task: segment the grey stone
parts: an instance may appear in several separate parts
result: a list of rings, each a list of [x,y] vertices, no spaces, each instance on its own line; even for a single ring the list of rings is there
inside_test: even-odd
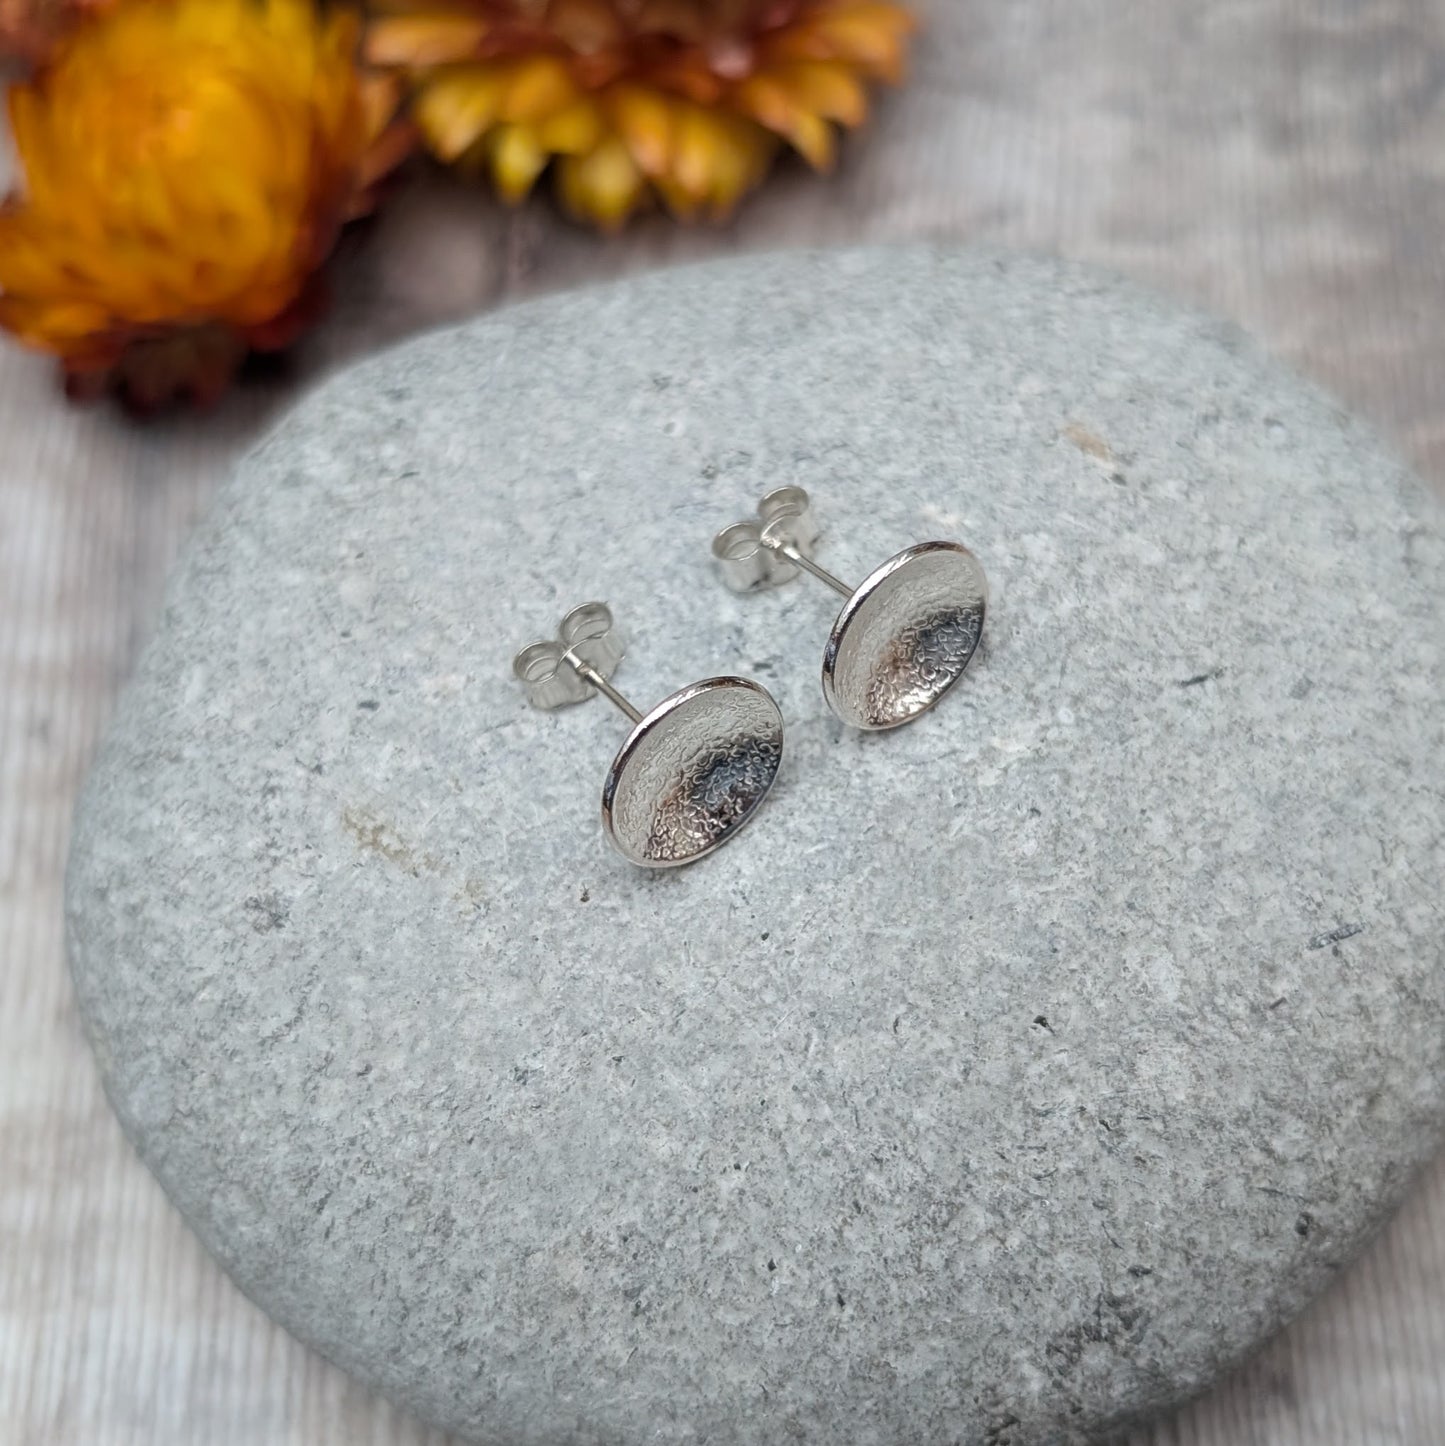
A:
[[[1445,545],[1435,504],[1364,429],[1229,329],[1082,269],[986,254],[912,249],[765,258],[661,275],[521,308],[385,354],[327,384],[242,465],[192,545],[80,808],[67,902],[73,973],[113,1102],[143,1157],[237,1283],[294,1332],[413,1410],[491,1443],[1039,1443],[1077,1440],[1195,1392],[1293,1314],[1363,1245],[1439,1138],[1444,1097]],[[689,872],[645,875],[606,850],[597,789],[626,725],[602,703],[542,716],[509,679],[511,652],[590,597],[610,600],[633,645],[617,681],[640,704],[717,671],[754,675],[778,696],[790,728],[782,777],[763,815],[735,844]],[[709,536],[781,482],[808,486],[826,528],[819,560],[852,578],[915,539],[956,536],[979,552],[995,589],[984,653],[939,711],[896,735],[850,734],[823,707],[817,669],[836,599],[811,583],[737,599],[712,576]]]

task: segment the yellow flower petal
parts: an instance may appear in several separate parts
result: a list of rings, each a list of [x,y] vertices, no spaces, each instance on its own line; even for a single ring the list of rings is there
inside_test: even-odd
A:
[[[820,13],[809,32],[818,44],[814,53],[823,52],[833,57],[862,64],[870,75],[896,83],[901,77],[904,42],[913,27],[911,19],[893,6],[884,4],[864,4]]]
[[[448,162],[456,160],[477,141],[499,114],[508,76],[497,68],[479,65],[462,67],[439,74],[418,96],[415,107],[415,117],[424,137],[438,158]]]
[[[573,104],[577,97],[577,90],[566,65],[560,58],[541,54],[516,63],[511,72],[501,109],[501,118],[508,123],[525,123],[543,120]]]
[[[673,140],[673,115],[667,101],[657,93],[632,84],[613,87],[608,96],[613,124],[628,147],[635,164],[650,178],[665,174],[671,161]]]
[[[605,131],[604,123],[595,102],[587,98],[553,115],[537,128],[538,143],[546,150],[558,156],[584,155],[594,150],[602,141]]]
[[[815,170],[827,172],[832,169],[836,158],[836,141],[834,128],[821,117],[810,112],[800,111],[784,135]]]
[[[516,204],[526,198],[550,158],[531,128],[523,125],[508,125],[493,134],[490,159],[493,178],[501,197],[510,204]]]
[[[470,16],[441,14],[436,16],[404,16],[376,21],[368,30],[365,51],[366,60],[375,65],[406,65],[418,67],[446,64],[467,59],[475,55],[490,27],[484,19]]]
[[[720,155],[730,142],[726,129],[718,117],[697,107],[689,106],[678,110],[675,124],[676,144],[671,172],[674,182],[694,205],[711,196]]]
[[[867,96],[864,86],[855,71],[842,61],[804,61],[788,64],[769,73],[784,90],[796,98],[802,106],[825,118],[851,128],[862,124],[867,114]]]
[[[835,152],[834,132],[828,122],[807,107],[801,97],[773,75],[757,75],[740,88],[739,101],[745,110],[770,130],[788,140],[817,170],[828,170],[833,163]]]
[[[761,181],[766,172],[775,148],[771,135],[745,121],[729,118],[727,123],[731,132],[730,143],[719,149],[716,159],[713,184],[710,195],[710,215],[717,220],[724,220],[730,216],[743,196]]]
[[[738,87],[737,100],[742,111],[776,133],[785,134],[793,122],[798,106],[797,101],[781,80],[770,74],[756,74]]]
[[[614,230],[621,226],[642,203],[646,193],[646,180],[625,144],[614,135],[586,155],[565,157],[559,168],[559,187],[564,203],[574,215],[594,221],[607,230]]]

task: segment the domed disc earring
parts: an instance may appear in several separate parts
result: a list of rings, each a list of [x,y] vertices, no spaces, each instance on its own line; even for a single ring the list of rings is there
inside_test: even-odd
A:
[[[706,679],[669,696],[644,716],[608,682],[626,651],[607,605],[591,603],[575,608],[563,621],[558,639],[533,643],[515,655],[513,670],[533,705],[548,711],[582,702],[600,692],[635,724],[610,767],[602,791],[602,822],[613,844],[629,861],[647,868],[677,867],[695,862],[730,841],[751,820],[773,784],[781,762],[784,730],[780,710],[768,691],[750,680],[729,676]]]
[[[847,599],[830,633],[823,657],[822,682],[827,703],[843,722],[863,730],[880,731],[906,725],[937,704],[965,673],[979,646],[987,610],[988,584],[980,562],[968,549],[954,542],[934,541],[913,545],[879,566],[854,590],[811,560],[818,533],[807,492],[796,486],[771,491],[758,505],[759,518],[728,526],[714,538],[713,551],[727,586],[739,593],[774,588],[806,571]]]

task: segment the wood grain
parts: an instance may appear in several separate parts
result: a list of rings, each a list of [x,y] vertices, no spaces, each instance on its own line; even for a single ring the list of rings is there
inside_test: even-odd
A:
[[[63,962],[60,897],[70,809],[109,712],[157,608],[163,576],[228,463],[308,381],[338,362],[417,329],[536,291],[741,248],[888,236],[947,235],[1047,250],[1108,265],[1231,316],[1373,420],[1437,485],[1445,479],[1445,246],[1445,14],[1436,0],[935,0],[918,75],[829,182],[786,171],[729,231],[700,233],[647,222],[612,244],[562,225],[545,202],[504,217],[488,201],[428,178],[342,253],[337,313],[284,376],[235,394],[215,415],[137,429],[105,410],[75,412],[58,400],[47,364],[8,347],[0,351],[0,1446],[443,1446],[443,1437],[397,1415],[274,1327],[220,1275],[129,1151],[105,1103],[73,1008]],[[1430,1171],[1378,1244],[1324,1298],[1239,1375],[1181,1414],[1132,1438],[1138,1446],[1429,1446],[1445,1442],[1445,1161]]]

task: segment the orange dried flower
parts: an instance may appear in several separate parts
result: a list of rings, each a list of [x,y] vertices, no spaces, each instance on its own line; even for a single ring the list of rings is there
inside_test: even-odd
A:
[[[22,341],[60,356],[73,395],[115,389],[142,410],[184,394],[204,404],[223,392],[248,350],[275,350],[290,343],[318,310],[317,274],[346,219],[367,207],[370,186],[400,155],[387,122],[396,97],[368,89],[356,66],[359,20],[343,11],[320,18],[308,0],[140,0],[99,13],[69,34],[32,81],[12,88],[8,109],[26,186],[0,205],[0,323]]]
[[[858,126],[865,118],[869,83],[899,81],[914,20],[897,0],[376,0],[365,49],[372,63],[403,69],[414,87],[416,120],[428,146],[441,160],[486,168],[503,198],[519,201],[554,162],[562,202],[575,214],[612,229],[656,196],[681,218],[725,218],[766,173],[780,141],[790,144],[820,171],[833,162],[837,128]]]

